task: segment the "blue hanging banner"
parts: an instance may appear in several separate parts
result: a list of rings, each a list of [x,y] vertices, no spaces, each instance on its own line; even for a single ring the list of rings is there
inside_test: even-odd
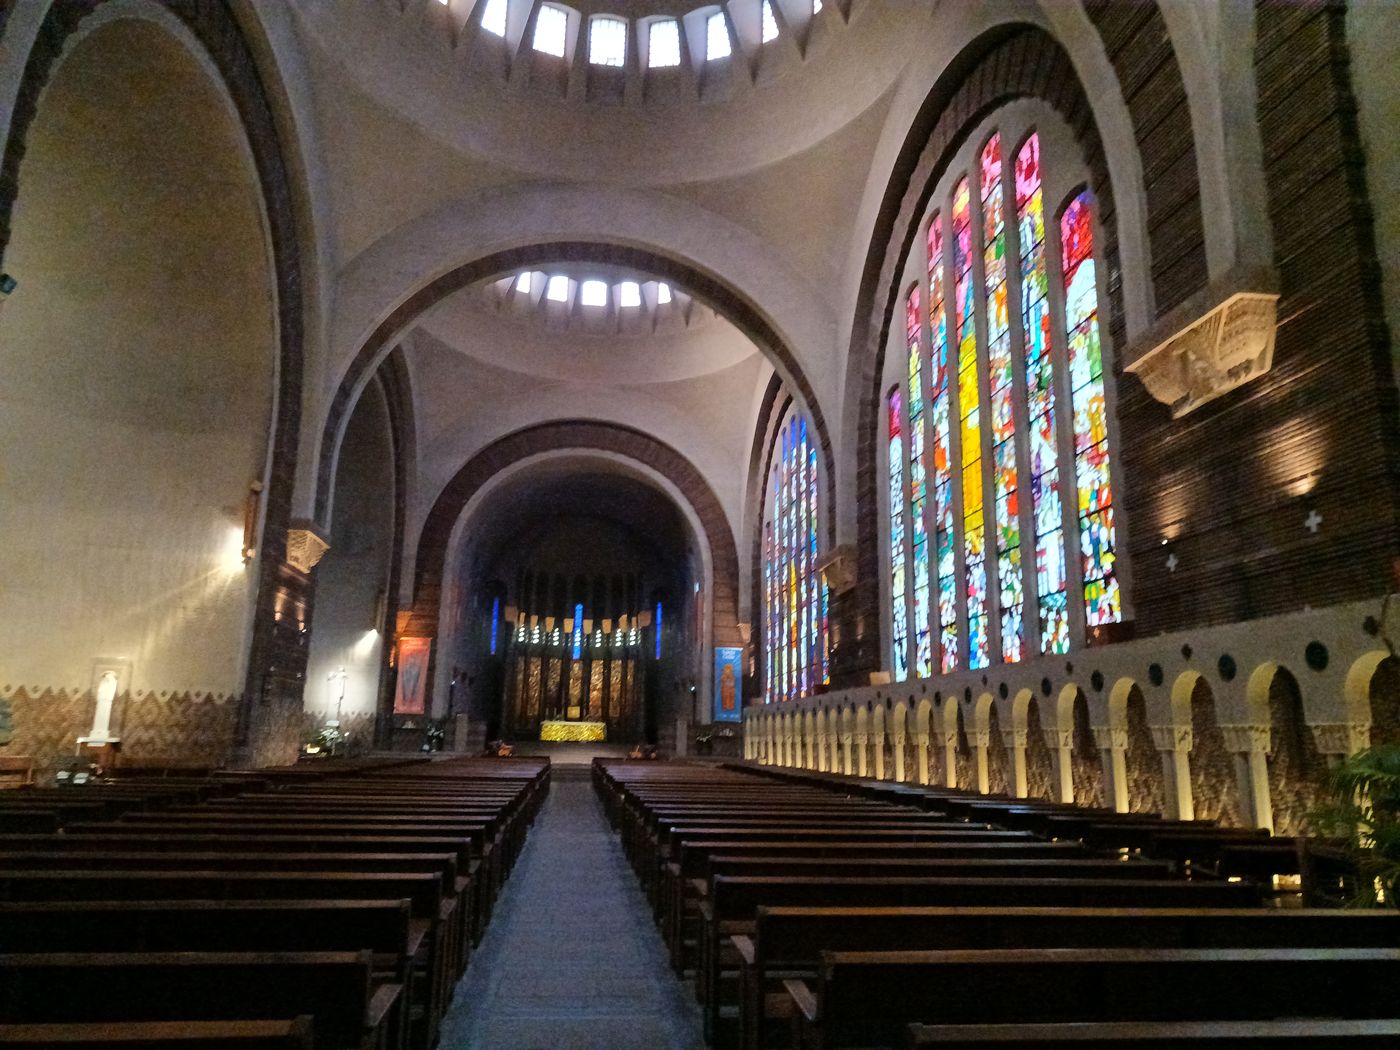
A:
[[[714,700],[713,717],[716,722],[728,721],[737,722],[741,720],[742,690],[742,665],[743,649],[736,647],[716,647],[715,652],[714,681]]]

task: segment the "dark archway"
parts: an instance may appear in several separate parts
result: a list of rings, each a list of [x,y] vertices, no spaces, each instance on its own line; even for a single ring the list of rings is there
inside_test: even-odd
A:
[[[719,499],[697,468],[673,448],[640,431],[608,423],[574,420],[532,426],[500,439],[474,455],[443,488],[425,520],[419,540],[413,590],[413,604],[399,633],[419,637],[436,637],[440,618],[446,558],[455,525],[472,497],[497,474],[520,461],[542,454],[575,450],[610,453],[651,468],[678,488],[698,518],[711,561],[714,644],[741,645],[738,624],[738,558],[732,529]]]

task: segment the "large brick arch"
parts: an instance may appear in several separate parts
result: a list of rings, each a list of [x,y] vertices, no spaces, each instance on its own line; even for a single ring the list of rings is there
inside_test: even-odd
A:
[[[834,454],[830,432],[813,388],[789,346],[759,310],[720,279],[685,262],[639,247],[580,241],[535,244],[502,251],[462,265],[433,280],[398,306],[374,331],[357,352],[329,408],[320,447],[315,508],[316,519],[324,523],[332,492],[335,457],[340,435],[357,394],[395,338],[427,309],[447,296],[478,281],[532,265],[577,261],[603,264],[645,272],[677,284],[720,313],[756,345],[794,385],[816,432],[827,480],[823,498],[829,510],[829,524],[834,530],[835,514],[834,481]]]
[[[306,652],[298,632],[275,616],[279,590],[297,601],[309,600],[308,579],[286,565],[286,545],[295,475],[302,400],[305,306],[296,196],[268,86],[247,38],[226,0],[148,0],[177,19],[203,48],[232,102],[248,145],[266,214],[277,303],[277,397],[270,437],[271,459],[258,561],[258,591],[236,747],[246,751],[252,731],[296,733],[289,720],[299,718]],[[9,242],[14,208],[23,186],[23,165],[27,136],[38,113],[42,96],[66,51],[87,20],[106,6],[108,0],[54,0],[26,57],[0,165],[0,264]],[[261,697],[263,708],[276,704],[277,711],[259,715],[259,726],[253,726],[252,697]],[[14,3],[0,0],[0,33],[4,30]]]
[[[1040,98],[1062,115],[1081,146],[1102,224],[1102,250],[1109,274],[1108,335],[1114,350],[1121,346],[1123,307],[1121,267],[1112,190],[1105,153],[1088,98],[1066,51],[1049,33],[1037,27],[1010,25],[996,28],[975,40],[949,65],[926,97],[901,149],[872,234],[859,293],[849,351],[847,389],[858,399],[856,440],[857,584],[853,591],[833,603],[833,618],[839,620],[843,637],[861,640],[844,648],[844,659],[832,666],[833,685],[852,684],[866,672],[878,668],[882,651],[880,603],[880,528],[877,442],[885,348],[901,289],[901,274],[932,192],[950,160],[972,129],[991,111],[1019,98]]]
[[[425,520],[418,544],[409,632],[420,635],[437,635],[444,570],[453,528],[473,496],[502,471],[527,458],[545,453],[580,450],[612,454],[647,466],[676,486],[698,518],[703,535],[696,538],[707,545],[713,573],[712,600],[715,645],[741,645],[738,629],[738,558],[733,531],[718,497],[696,467],[674,448],[643,432],[615,424],[583,420],[565,420],[526,428],[505,436],[475,454],[444,487]]]

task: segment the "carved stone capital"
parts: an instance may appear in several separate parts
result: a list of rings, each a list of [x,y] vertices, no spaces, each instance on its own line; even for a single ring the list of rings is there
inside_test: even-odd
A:
[[[1047,746],[1052,750],[1071,750],[1073,746],[1073,734],[1071,730],[1065,729],[1043,729],[1042,733]]]
[[[990,746],[991,740],[991,734],[989,729],[977,729],[972,733],[974,746],[985,749]]]
[[[1221,728],[1228,751],[1241,754],[1254,753],[1269,754],[1272,749],[1271,728],[1266,724],[1222,724]]]
[[[1154,744],[1158,751],[1167,751],[1190,752],[1195,744],[1192,729],[1188,726],[1166,725],[1150,726]]]
[[[1346,723],[1317,723],[1309,725],[1319,751],[1326,754],[1350,755],[1366,749],[1370,746],[1371,723],[1348,722]]]
[[[1125,728],[1106,726],[1093,726],[1092,730],[1096,745],[1101,750],[1127,751],[1128,746],[1128,733]]]
[[[1007,729],[1000,731],[1005,748],[1025,749],[1028,745],[1028,730],[1023,729]]]
[[[1262,375],[1271,368],[1277,325],[1276,278],[1270,273],[1235,273],[1229,274],[1163,318],[1127,355],[1126,371],[1138,376],[1153,398],[1169,406],[1174,417],[1180,417]]]
[[[940,735],[944,748],[954,748],[957,746],[958,736],[956,729],[946,729],[941,731]]]
[[[330,547],[328,540],[310,520],[299,519],[292,522],[288,530],[287,539],[287,563],[302,573],[310,573],[323,557]]]

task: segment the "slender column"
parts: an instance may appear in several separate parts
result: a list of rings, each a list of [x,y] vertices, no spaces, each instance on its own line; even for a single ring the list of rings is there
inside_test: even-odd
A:
[[[896,733],[893,738],[894,764],[894,779],[901,783],[906,781],[906,762],[905,749],[906,737],[904,733]]]
[[[1044,730],[1046,742],[1051,752],[1058,789],[1058,800],[1064,803],[1074,804],[1073,759],[1072,755],[1073,735],[1071,730],[1064,729]]]
[[[868,776],[867,755],[868,734],[857,732],[854,736],[857,760],[855,773],[859,776],[864,777]]]
[[[871,735],[871,744],[873,752],[873,766],[875,780],[886,780],[885,744],[887,737],[886,730],[882,727]]]
[[[945,756],[945,786],[955,790],[959,787],[957,779],[957,733],[955,729],[948,729],[943,731],[943,740]]]
[[[1151,727],[1154,743],[1162,757],[1165,779],[1168,785],[1169,800],[1174,811],[1170,816],[1176,819],[1187,820],[1194,819],[1194,807],[1189,760],[1189,755],[1194,743],[1192,729],[1188,726],[1167,725]]]
[[[1106,798],[1111,798],[1115,812],[1124,813],[1129,812],[1129,796],[1126,769],[1127,730],[1122,728],[1096,726],[1092,729],[1099,749],[1107,787]]]
[[[926,732],[915,733],[915,744],[917,752],[917,782],[921,785],[926,785],[930,783],[929,753],[930,735]]]
[[[990,745],[990,730],[975,730],[975,742],[978,784],[977,790],[982,794],[989,794],[990,790],[989,775],[989,762],[988,749]]]
[[[1249,806],[1253,826],[1267,829],[1272,833],[1274,827],[1271,793],[1268,775],[1267,757],[1272,745],[1270,725],[1265,724],[1221,725],[1227,745],[1235,760],[1237,778],[1240,782],[1241,796]]]
[[[852,762],[853,736],[851,733],[842,733],[840,737],[842,756],[840,772],[846,775],[851,775],[853,768]]]
[[[1028,798],[1028,774],[1027,763],[1028,729],[1014,729],[1003,733],[1003,742],[1012,751],[1013,763],[1013,791],[1016,798]]]

